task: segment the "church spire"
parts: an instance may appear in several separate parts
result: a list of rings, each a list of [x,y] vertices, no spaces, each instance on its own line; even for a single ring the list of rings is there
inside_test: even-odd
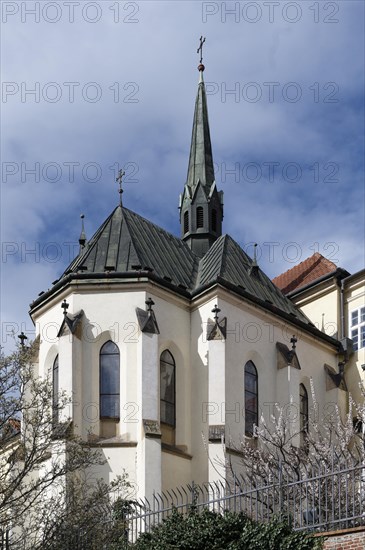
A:
[[[200,75],[194,113],[191,143],[187,178],[183,194],[180,197],[180,218],[182,239],[187,242],[194,253],[201,257],[205,254],[213,243],[222,233],[223,205],[223,193],[216,190],[212,150],[209,125],[206,93],[203,75],[204,70],[202,50],[206,38],[201,37],[197,53],[200,53],[200,63],[198,67]]]
[[[198,68],[200,75],[196,100],[195,105],[189,162],[187,180],[187,184],[193,191],[199,181],[206,187],[210,188],[214,181],[214,169],[208,117],[207,101],[203,74],[205,67],[202,62],[202,47],[205,41],[201,38],[201,43],[198,52],[201,51],[200,62]]]

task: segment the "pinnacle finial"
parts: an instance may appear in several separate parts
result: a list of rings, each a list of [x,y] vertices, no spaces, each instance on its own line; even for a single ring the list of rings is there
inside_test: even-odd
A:
[[[253,265],[257,266],[257,246],[258,246],[256,242],[254,245],[254,252]]]
[[[79,238],[79,242],[81,249],[85,247],[86,241],[86,237],[84,225],[84,218],[85,218],[84,214],[82,214],[80,215],[81,221],[81,225],[82,225],[81,229],[81,233]]]
[[[115,181],[119,183],[120,207],[121,205],[122,207],[122,192],[123,194],[122,184],[123,176],[125,175],[125,171],[122,169],[120,169],[119,172],[118,176]]]

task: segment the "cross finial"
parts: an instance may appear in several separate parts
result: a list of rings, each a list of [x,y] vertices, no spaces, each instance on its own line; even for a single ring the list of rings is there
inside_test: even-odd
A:
[[[295,335],[293,335],[290,341],[292,344],[292,350],[294,351],[296,349],[297,337],[296,339]]]
[[[147,312],[150,313],[152,312],[152,307],[154,304],[154,303],[150,296],[145,302],[145,303],[147,306]]]
[[[219,319],[218,315],[221,310],[218,308],[217,304],[216,304],[213,309],[212,311],[215,315],[214,314],[214,319],[217,325]]]
[[[124,174],[125,176],[125,172],[122,168],[121,170],[120,168],[118,177],[116,178],[116,182],[120,183],[119,184],[120,203],[120,206],[122,206],[122,195],[123,191],[122,186],[122,181]]]
[[[25,340],[27,340],[28,339],[26,335],[25,335],[23,331],[22,331],[20,335],[18,335],[18,339],[19,338],[21,343],[21,347],[24,348],[25,344]]]
[[[66,300],[67,299],[64,299],[61,305],[61,307],[64,311],[63,310],[64,315],[67,315],[67,310],[69,306],[69,305]]]
[[[203,47],[204,42],[205,44],[206,38],[202,36],[200,38],[200,44],[197,50],[198,55],[200,51],[200,64],[202,64],[203,58],[203,51],[202,53]]]

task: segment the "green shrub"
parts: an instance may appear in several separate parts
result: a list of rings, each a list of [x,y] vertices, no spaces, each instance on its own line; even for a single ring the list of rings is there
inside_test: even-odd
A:
[[[200,512],[193,510],[186,516],[175,510],[161,525],[154,527],[152,531],[141,535],[136,543],[132,546],[133,550],[171,550],[175,549],[186,550],[319,550],[323,548],[323,540],[302,532],[294,532],[289,525],[278,520],[274,519],[268,523],[258,523],[251,520],[242,513],[233,513],[227,512],[223,515],[205,509]]]

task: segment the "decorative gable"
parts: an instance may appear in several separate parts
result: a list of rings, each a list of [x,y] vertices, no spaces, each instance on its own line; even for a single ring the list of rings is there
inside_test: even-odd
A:
[[[297,355],[295,351],[291,350],[284,344],[280,342],[276,342],[277,358],[277,370],[290,366],[300,370],[301,368]]]
[[[67,327],[72,335],[73,334],[80,339],[81,337],[80,331],[76,330],[81,326],[81,320],[85,311],[81,310],[75,314],[64,314],[64,318],[58,333],[57,336],[58,337],[62,336],[65,332]]]

